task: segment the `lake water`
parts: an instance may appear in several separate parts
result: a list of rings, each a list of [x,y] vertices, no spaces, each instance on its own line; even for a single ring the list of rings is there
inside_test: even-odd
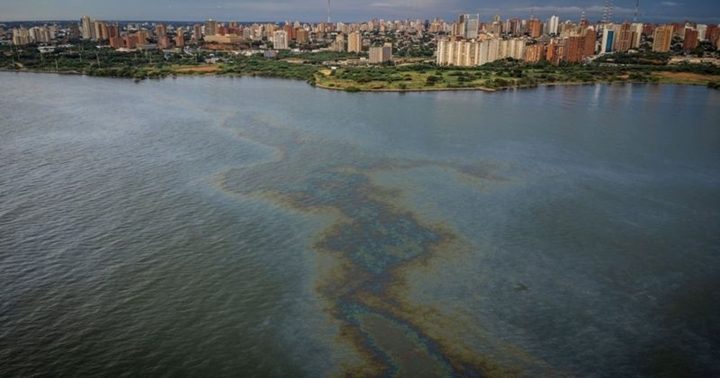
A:
[[[262,79],[186,78],[141,82],[72,76],[0,73],[0,376],[56,375],[321,376],[598,376],[680,374],[720,376],[720,92],[688,86],[597,85],[488,93],[353,94],[315,89],[301,82]]]

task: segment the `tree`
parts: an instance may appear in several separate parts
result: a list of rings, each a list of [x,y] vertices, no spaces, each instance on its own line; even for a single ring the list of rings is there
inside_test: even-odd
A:
[[[427,77],[426,82],[426,86],[433,86],[438,82],[442,80],[442,78],[437,76],[431,75]]]

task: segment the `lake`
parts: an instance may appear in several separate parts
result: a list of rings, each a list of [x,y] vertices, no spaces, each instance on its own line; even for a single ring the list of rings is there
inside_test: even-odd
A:
[[[310,376],[652,376],[660,373],[720,376],[720,93],[703,87],[643,85],[591,85],[501,92],[349,93],[321,90],[296,81],[202,77],[133,82],[128,80],[0,72],[0,376],[64,375]]]

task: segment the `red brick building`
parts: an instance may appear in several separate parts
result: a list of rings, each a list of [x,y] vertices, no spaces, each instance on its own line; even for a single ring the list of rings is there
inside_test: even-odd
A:
[[[683,51],[691,51],[698,47],[699,43],[698,36],[699,34],[697,30],[687,28],[685,31],[683,46]]]

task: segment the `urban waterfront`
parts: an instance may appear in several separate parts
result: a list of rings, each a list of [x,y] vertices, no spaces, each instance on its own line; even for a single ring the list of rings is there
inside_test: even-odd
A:
[[[720,375],[720,177],[720,93],[703,87],[660,85],[605,85],[554,87],[492,93],[351,93],[324,91],[299,81],[208,77],[140,82],[76,76],[0,72],[0,370],[6,376],[59,375],[329,376],[351,374],[367,376],[617,376],[683,373],[704,376]]]

